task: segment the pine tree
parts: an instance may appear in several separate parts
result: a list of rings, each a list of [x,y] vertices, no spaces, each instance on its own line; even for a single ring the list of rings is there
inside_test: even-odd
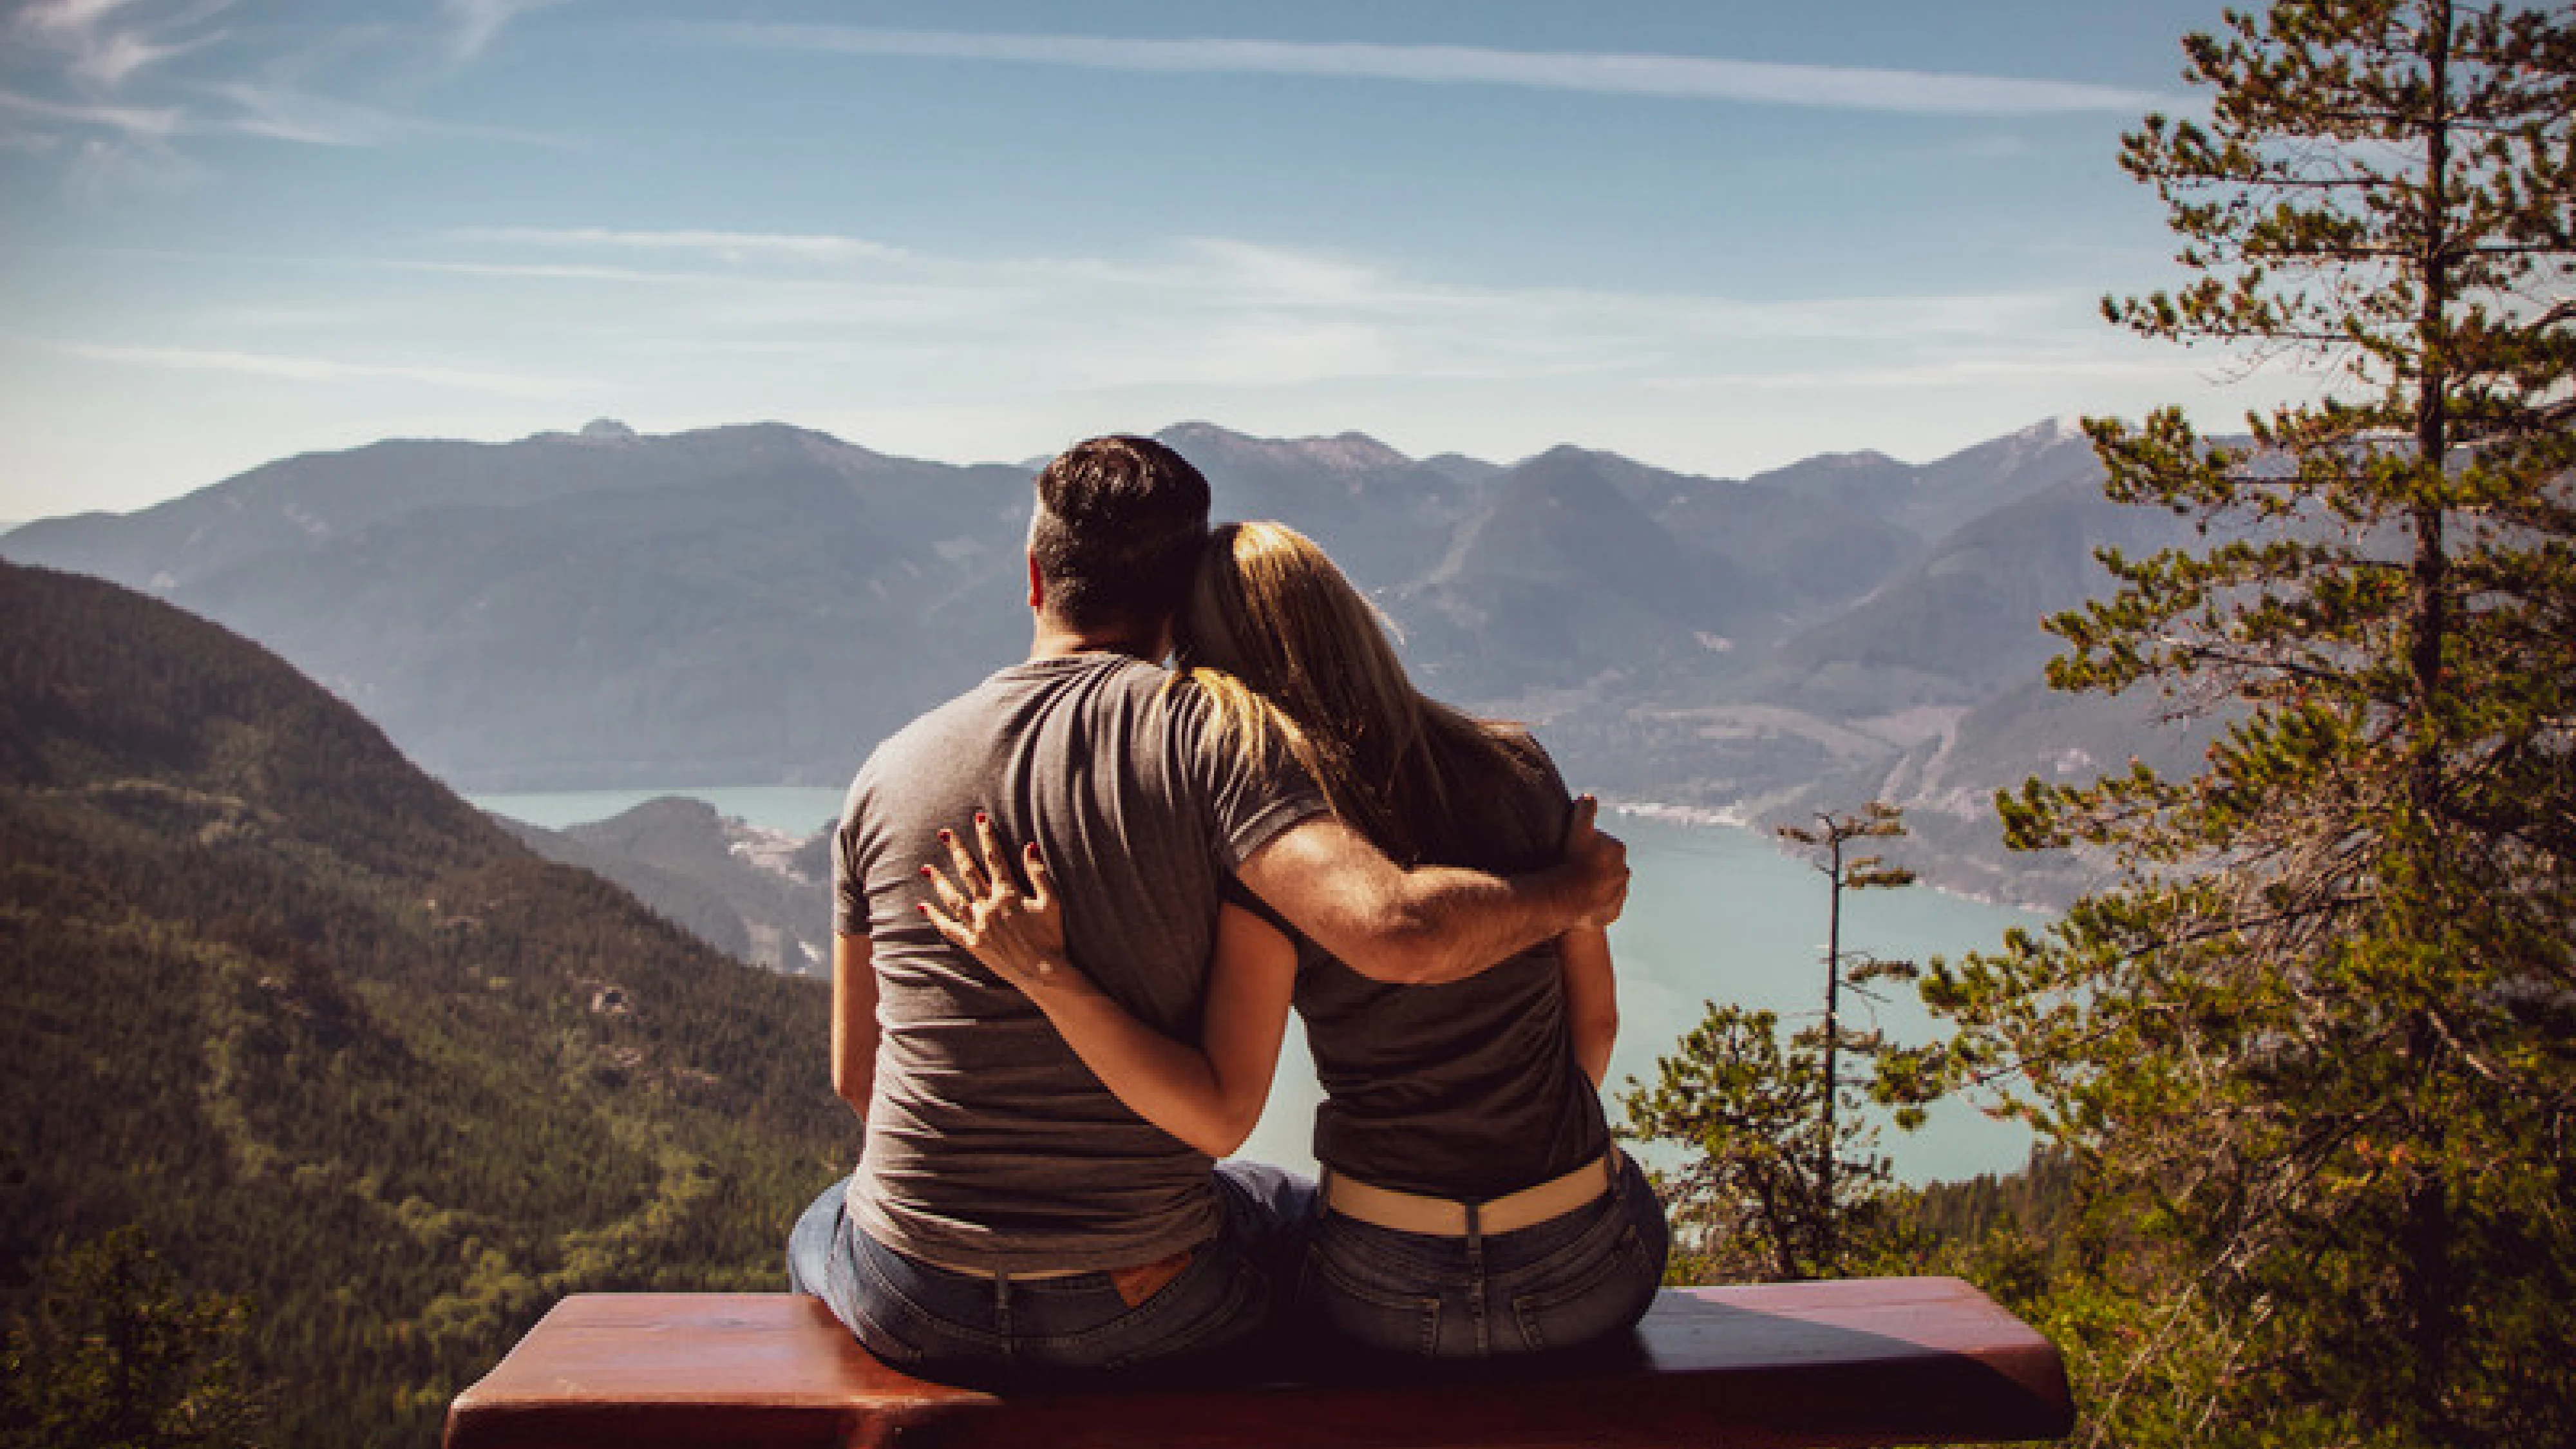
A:
[[[38,1265],[33,1314],[10,1322],[0,1352],[0,1442],[10,1449],[229,1449],[258,1441],[269,1386],[249,1381],[240,1363],[248,1329],[247,1303],[237,1297],[191,1292],[130,1225],[51,1255]]]
[[[1882,1032],[1848,1027],[1840,1003],[1845,990],[1869,994],[1874,981],[1914,979],[1915,965],[1843,950],[1841,925],[1845,891],[1910,885],[1915,875],[1876,856],[1847,854],[1850,843],[1904,835],[1901,811],[1874,801],[1857,813],[1817,815],[1815,827],[1783,826],[1775,833],[1805,854],[1829,883],[1823,1012],[1819,1021],[1782,1038],[1776,1013],[1711,1003],[1701,1024],[1658,1061],[1658,1080],[1650,1089],[1632,1082],[1623,1096],[1629,1137],[1676,1144],[1689,1154],[1679,1168],[1658,1178],[1681,1236],[1675,1264],[1683,1281],[1825,1277],[1885,1265],[1899,1252],[1900,1216],[1889,1160],[1877,1151],[1877,1129],[1862,1113],[1866,1083],[1841,1065],[1843,1052],[1874,1059],[1890,1051]],[[1910,1126],[1921,1114],[1909,1105],[1898,1118]]]
[[[1847,890],[1898,888],[1914,883],[1915,873],[1874,855],[1846,855],[1851,842],[1899,837],[1905,833],[1900,809],[1872,800],[1857,814],[1818,813],[1815,827],[1779,826],[1775,834],[1802,849],[1829,882],[1828,931],[1825,953],[1825,1007],[1820,1029],[1821,1083],[1815,1156],[1819,1201],[1831,1208],[1836,1202],[1836,1165],[1841,1146],[1836,1127],[1837,1106],[1846,1084],[1838,1057],[1846,1045],[1865,1055],[1875,1055],[1885,1044],[1879,1032],[1849,1033],[1842,1023],[1841,996],[1846,987],[1866,992],[1869,982],[1892,979],[1914,980],[1918,972],[1913,963],[1850,955],[1841,948],[1843,897]],[[1821,1258],[1831,1262],[1836,1255],[1837,1214],[1829,1209],[1821,1219]]]
[[[2080,788],[2033,783],[1998,801],[2013,845],[2090,848],[2118,867],[2118,885],[2084,900],[2052,931],[1931,972],[1925,997],[1958,1024],[1949,1064],[1958,1078],[2013,1085],[2008,1100],[2084,1155],[2097,1233],[2125,1254],[2126,1290],[2156,1299],[2106,1384],[2093,1427],[2163,1425],[2203,1441],[2299,1439],[2439,1444],[2576,1443],[2576,1372],[2562,1323],[2576,1280],[2576,828],[2576,296],[2576,23],[2566,9],[2471,8],[2444,0],[2286,0],[2185,41],[2189,79],[2213,89],[2208,122],[2152,117],[2124,142],[2123,166],[2160,193],[2195,278],[2178,290],[2104,305],[2141,334],[2302,364],[2324,376],[2323,401],[2252,418],[2250,443],[2215,446],[2172,409],[2137,424],[2088,422],[2115,498],[2194,519],[2199,543],[2136,560],[2105,551],[2117,594],[2050,622],[2070,647],[2049,669],[2061,689],[2155,688],[2231,720],[2196,777],[2170,780],[2140,766]],[[2120,1405],[2137,1384],[2196,1402]]]

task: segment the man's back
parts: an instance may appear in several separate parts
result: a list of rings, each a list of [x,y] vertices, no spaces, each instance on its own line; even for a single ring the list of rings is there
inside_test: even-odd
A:
[[[1068,889],[1067,936],[1074,961],[1138,1018],[1179,1039],[1196,1039],[1221,877],[1245,855],[1323,806],[1302,783],[1284,788],[1201,741],[1202,700],[1167,688],[1162,669],[1120,653],[1088,652],[1033,660],[1004,670],[890,738],[859,772],[845,807],[835,851],[839,931],[868,937],[883,1027],[862,1168],[851,1183],[850,1212],[872,1237],[920,1259],[959,1267],[1021,1271],[1115,1268],[1153,1260],[1206,1239],[1218,1225],[1208,1159],[1133,1115],[1098,1084],[1029,1001],[945,944],[919,915],[920,865],[942,854],[936,834],[986,810],[1014,844],[1037,840]]]

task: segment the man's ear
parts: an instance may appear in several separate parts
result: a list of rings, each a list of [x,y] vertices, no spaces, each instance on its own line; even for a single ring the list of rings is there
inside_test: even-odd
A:
[[[1032,553],[1027,556],[1028,589],[1027,604],[1032,611],[1041,611],[1044,605],[1044,590],[1042,574],[1038,561]]]

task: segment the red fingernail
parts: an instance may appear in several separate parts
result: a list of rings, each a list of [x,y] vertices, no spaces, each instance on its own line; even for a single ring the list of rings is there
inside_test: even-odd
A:
[[[932,867],[928,864],[924,864],[919,867],[920,874],[925,878],[931,878],[935,873]]]
[[[990,823],[990,818],[988,814],[979,810],[974,817],[976,823],[980,825]]]
[[[943,828],[937,832],[937,838],[944,843],[949,842],[953,840],[953,835],[950,830]]]

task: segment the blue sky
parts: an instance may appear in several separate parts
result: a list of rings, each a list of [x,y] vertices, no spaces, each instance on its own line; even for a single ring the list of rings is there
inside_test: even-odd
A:
[[[0,24],[0,520],[143,506],[277,456],[401,435],[503,439],[613,415],[646,432],[778,418],[889,452],[963,462],[1028,458],[1085,435],[1200,418],[1266,436],[1362,430],[1417,456],[1452,450],[1507,462],[1563,441],[1728,477],[1838,449],[1928,459],[2047,416],[2185,403],[2212,423],[2314,384],[2123,336],[2098,319],[2099,296],[2169,281],[2171,244],[2152,195],[2117,170],[2117,135],[2149,109],[2191,109],[2177,38],[2217,22],[2216,0],[2015,0],[1621,3],[1014,4],[631,0],[16,0]]]

